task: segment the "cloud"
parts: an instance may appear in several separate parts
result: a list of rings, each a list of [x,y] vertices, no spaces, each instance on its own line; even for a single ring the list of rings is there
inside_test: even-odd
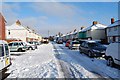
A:
[[[19,14],[18,14],[14,11],[18,11],[16,12],[20,11],[20,7],[19,4],[15,3],[17,4],[13,4],[11,5],[7,3],[2,3],[2,8],[1,12],[3,16],[4,16],[6,20],[8,25],[9,25],[16,21],[17,18]]]
[[[38,2],[40,3],[35,3],[31,6],[34,10],[38,12],[42,12],[50,16],[64,17],[71,17],[75,15],[76,14],[75,9],[76,11],[76,7],[71,5],[61,3],[55,2]]]

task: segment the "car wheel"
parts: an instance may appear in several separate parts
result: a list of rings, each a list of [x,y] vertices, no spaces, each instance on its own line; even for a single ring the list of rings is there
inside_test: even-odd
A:
[[[18,52],[22,52],[22,51],[21,47],[19,50],[18,48]]]
[[[84,53],[82,51],[82,49],[79,49],[80,54]]]
[[[110,56],[107,60],[107,65],[113,67],[114,66],[114,62],[112,58]]]
[[[88,55],[91,59],[93,57],[91,52],[89,50]]]
[[[29,47],[29,50],[33,50],[33,48],[31,47]]]

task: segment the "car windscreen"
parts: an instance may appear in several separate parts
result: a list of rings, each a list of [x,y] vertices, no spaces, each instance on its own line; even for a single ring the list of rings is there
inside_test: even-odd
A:
[[[5,44],[5,49],[6,55],[9,55],[9,49],[7,44]]]
[[[2,44],[0,44],[0,57],[4,56],[4,49]]]

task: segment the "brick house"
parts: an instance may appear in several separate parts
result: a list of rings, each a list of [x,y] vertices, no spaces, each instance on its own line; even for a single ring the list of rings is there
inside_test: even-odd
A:
[[[4,17],[3,17],[1,13],[0,14],[0,40],[5,40],[6,39],[5,34],[5,25],[6,21]]]

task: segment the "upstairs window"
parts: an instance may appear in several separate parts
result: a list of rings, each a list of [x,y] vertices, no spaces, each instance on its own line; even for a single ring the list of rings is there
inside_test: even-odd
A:
[[[8,30],[8,35],[10,35],[10,30]]]
[[[111,28],[109,28],[108,30],[110,33],[111,29]]]

